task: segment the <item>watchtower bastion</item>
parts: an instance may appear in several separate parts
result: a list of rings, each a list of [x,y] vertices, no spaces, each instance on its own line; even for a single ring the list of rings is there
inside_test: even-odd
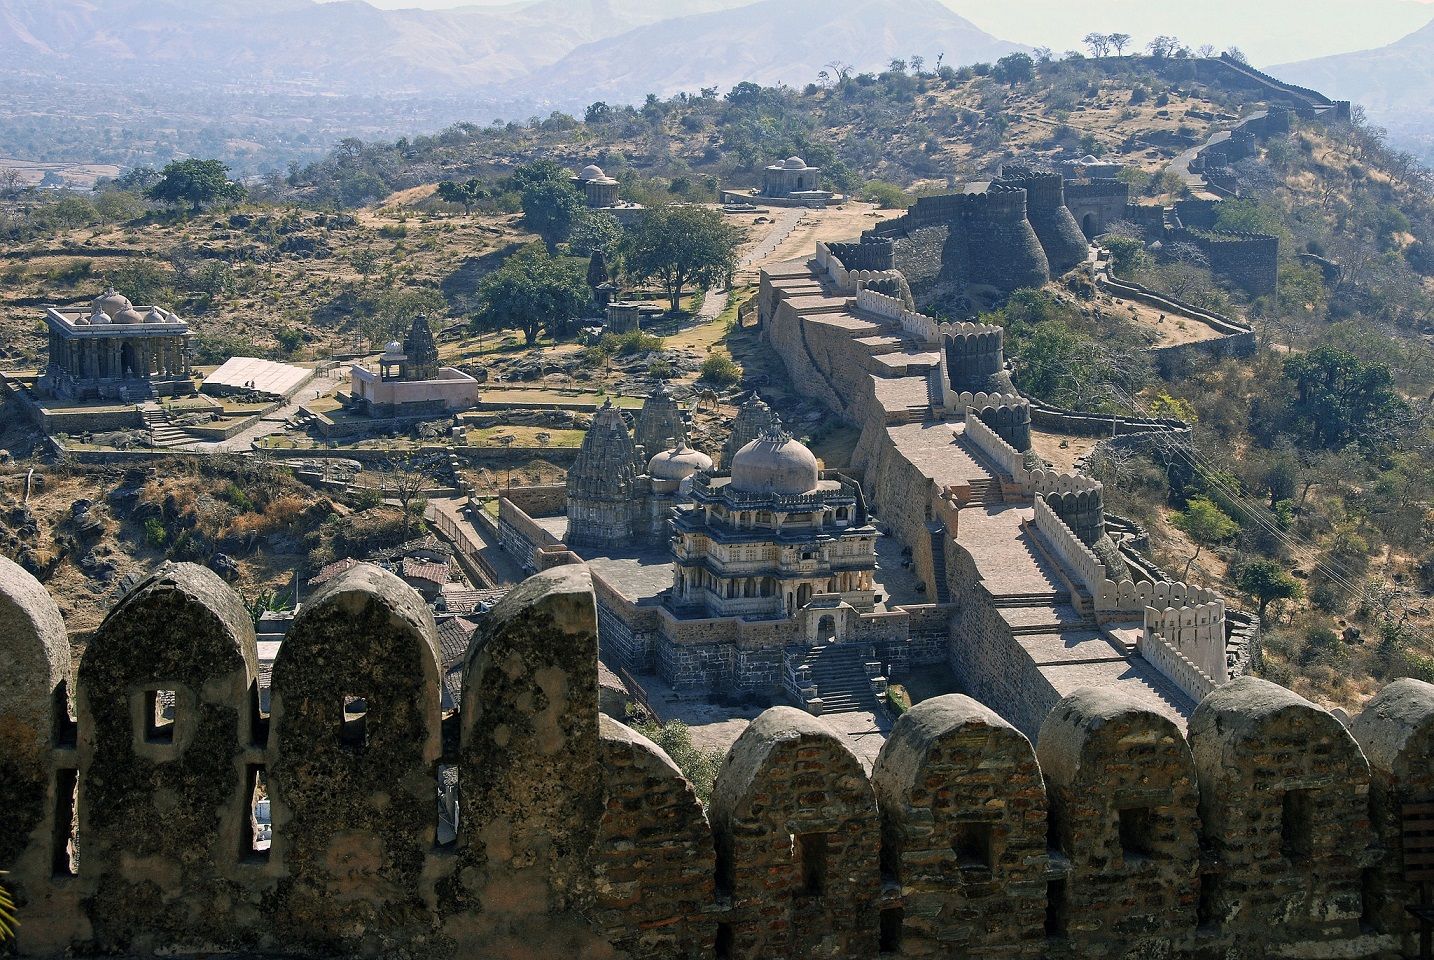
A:
[[[532,576],[486,615],[465,656],[462,708],[442,714],[434,623],[416,592],[389,573],[360,564],[314,596],[274,665],[271,711],[260,712],[254,634],[239,597],[212,572],[189,564],[164,568],[130,592],[95,633],[75,675],[70,671],[63,623],[52,599],[25,570],[0,559],[0,866],[19,901],[19,955],[110,952],[189,956],[220,951],[295,957],[374,955],[875,960],[877,956],[1265,958],[1269,956],[1380,957],[1415,944],[1399,819],[1405,805],[1434,803],[1428,758],[1434,727],[1434,686],[1409,679],[1390,684],[1349,726],[1284,688],[1247,676],[1216,689],[1182,727],[1121,690],[1081,688],[1062,698],[1029,737],[970,696],[937,696],[902,715],[870,772],[821,718],[781,706],[759,715],[724,758],[707,808],[668,756],[648,739],[598,713],[596,600],[587,567],[572,563]],[[463,801],[456,839],[438,843],[435,774],[456,766]],[[251,829],[257,783],[274,799],[273,845],[258,850]]]

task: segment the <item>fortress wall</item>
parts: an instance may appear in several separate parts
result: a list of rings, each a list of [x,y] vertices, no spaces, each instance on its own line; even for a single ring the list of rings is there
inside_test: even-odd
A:
[[[941,490],[897,449],[883,420],[870,419],[865,423],[853,456],[853,465],[863,475],[863,491],[869,504],[897,538],[911,549],[913,569],[931,597],[936,595],[936,578],[944,573],[933,569],[931,538],[926,523],[928,517],[934,517]]]
[[[1067,208],[1064,179],[1058,172],[1034,174],[1000,181],[1002,186],[1024,189],[1027,195],[1027,217],[1035,232],[1046,256],[1052,275],[1061,275],[1087,260],[1088,254],[1088,242],[1071,210]]]
[[[1245,234],[1181,231],[1172,234],[1171,240],[1193,242],[1204,252],[1210,262],[1211,269],[1240,287],[1252,296],[1262,296],[1275,293],[1278,281],[1279,241],[1277,237]]]
[[[1065,187],[1065,205],[1087,239],[1091,239],[1106,232],[1111,225],[1126,218],[1126,209],[1129,202],[1129,188],[1126,183],[1113,179],[1084,182],[1066,182]]]
[[[212,573],[188,563],[165,568],[120,602],[96,634],[79,667],[76,743],[42,728],[63,672],[54,602],[23,569],[0,563],[0,766],[31,773],[3,815],[4,869],[19,898],[18,955],[43,958],[71,951],[191,956],[218,952],[315,957],[366,955],[597,957],[870,960],[881,949],[907,956],[972,955],[1021,958],[1373,957],[1390,954],[1407,931],[1395,803],[1429,801],[1434,686],[1408,679],[1389,686],[1351,726],[1279,686],[1247,676],[1218,689],[1194,712],[1187,744],[1171,722],[1103,691],[1078,691],[1037,714],[1040,692],[1006,680],[999,691],[1030,705],[1012,728],[980,703],[958,695],[921,702],[899,720],[871,775],[823,720],[782,706],[759,715],[725,757],[706,817],[669,757],[632,731],[598,717],[596,596],[586,567],[570,564],[529,578],[484,617],[464,664],[464,710],[440,722],[433,623],[415,591],[372,566],[347,572],[311,602],[276,664],[273,712],[257,711],[253,633],[239,597]],[[952,635],[956,663],[977,658],[983,611],[968,558],[955,548],[951,581],[973,584]],[[464,802],[456,839],[438,844],[434,773],[455,765]],[[256,771],[269,772],[275,812],[272,849],[252,849],[249,820]],[[66,793],[77,756],[79,861],[73,862]],[[156,718],[147,690],[174,691],[175,714]],[[363,695],[362,721],[344,712],[345,695]],[[1033,672],[1008,651],[1000,663]]]

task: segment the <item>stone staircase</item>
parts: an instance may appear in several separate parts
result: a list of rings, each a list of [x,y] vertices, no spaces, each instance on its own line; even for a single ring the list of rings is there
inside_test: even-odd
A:
[[[788,648],[785,658],[784,683],[788,691],[806,710],[817,715],[879,710],[878,696],[885,693],[886,682],[872,647],[868,644],[831,642],[810,648]]]
[[[970,480],[969,485],[972,495],[969,505],[992,506],[1004,505],[1005,501],[999,484],[990,478]]]
[[[195,437],[171,422],[168,413],[156,404],[150,403],[141,406],[140,412],[144,427],[150,434],[150,446],[156,448],[169,448],[195,442]]]
[[[952,603],[946,576],[946,546],[947,533],[944,525],[937,523],[928,524],[930,537],[933,577],[935,582],[935,602],[943,604]]]

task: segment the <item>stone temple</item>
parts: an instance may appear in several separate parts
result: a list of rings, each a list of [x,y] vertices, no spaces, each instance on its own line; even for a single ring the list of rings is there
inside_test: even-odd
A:
[[[390,342],[379,357],[377,373],[357,363],[351,369],[349,402],[361,411],[377,417],[393,417],[438,415],[472,408],[479,401],[479,382],[456,368],[440,366],[438,351],[427,317],[420,315],[414,319],[404,340]]]
[[[45,315],[49,341],[49,359],[39,381],[40,394],[52,397],[79,400],[114,400],[130,402],[194,392],[190,369],[188,324],[172,312],[157,306],[137,307],[113,289],[95,299],[86,311],[49,307]]]
[[[876,531],[864,513],[858,488],[846,481],[821,478],[817,461],[811,451],[781,430],[768,430],[736,453],[728,477],[699,474],[691,486],[692,509],[679,512],[676,519],[677,537],[673,547],[675,582],[668,603],[675,611],[711,617],[759,615],[789,617],[819,596],[869,611],[872,605]]]

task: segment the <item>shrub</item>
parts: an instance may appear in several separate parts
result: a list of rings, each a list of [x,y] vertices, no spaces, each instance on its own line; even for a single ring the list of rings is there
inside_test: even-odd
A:
[[[742,373],[740,366],[728,356],[714,353],[708,356],[701,366],[700,379],[719,385],[728,386],[736,383],[741,379]]]
[[[898,716],[910,710],[912,705],[910,695],[901,684],[888,684],[886,696],[887,704],[891,711]]]
[[[696,795],[704,804],[708,802],[717,773],[722,763],[723,755],[720,751],[702,750],[693,744],[689,728],[683,722],[674,720],[661,725],[649,719],[634,725],[636,729],[662,748],[692,784]]]
[[[162,547],[168,539],[168,533],[162,521],[156,517],[151,517],[144,522],[145,542],[153,547]]]
[[[882,208],[891,209],[905,209],[911,206],[915,201],[902,188],[892,183],[877,180],[867,181],[861,190],[861,198]]]

